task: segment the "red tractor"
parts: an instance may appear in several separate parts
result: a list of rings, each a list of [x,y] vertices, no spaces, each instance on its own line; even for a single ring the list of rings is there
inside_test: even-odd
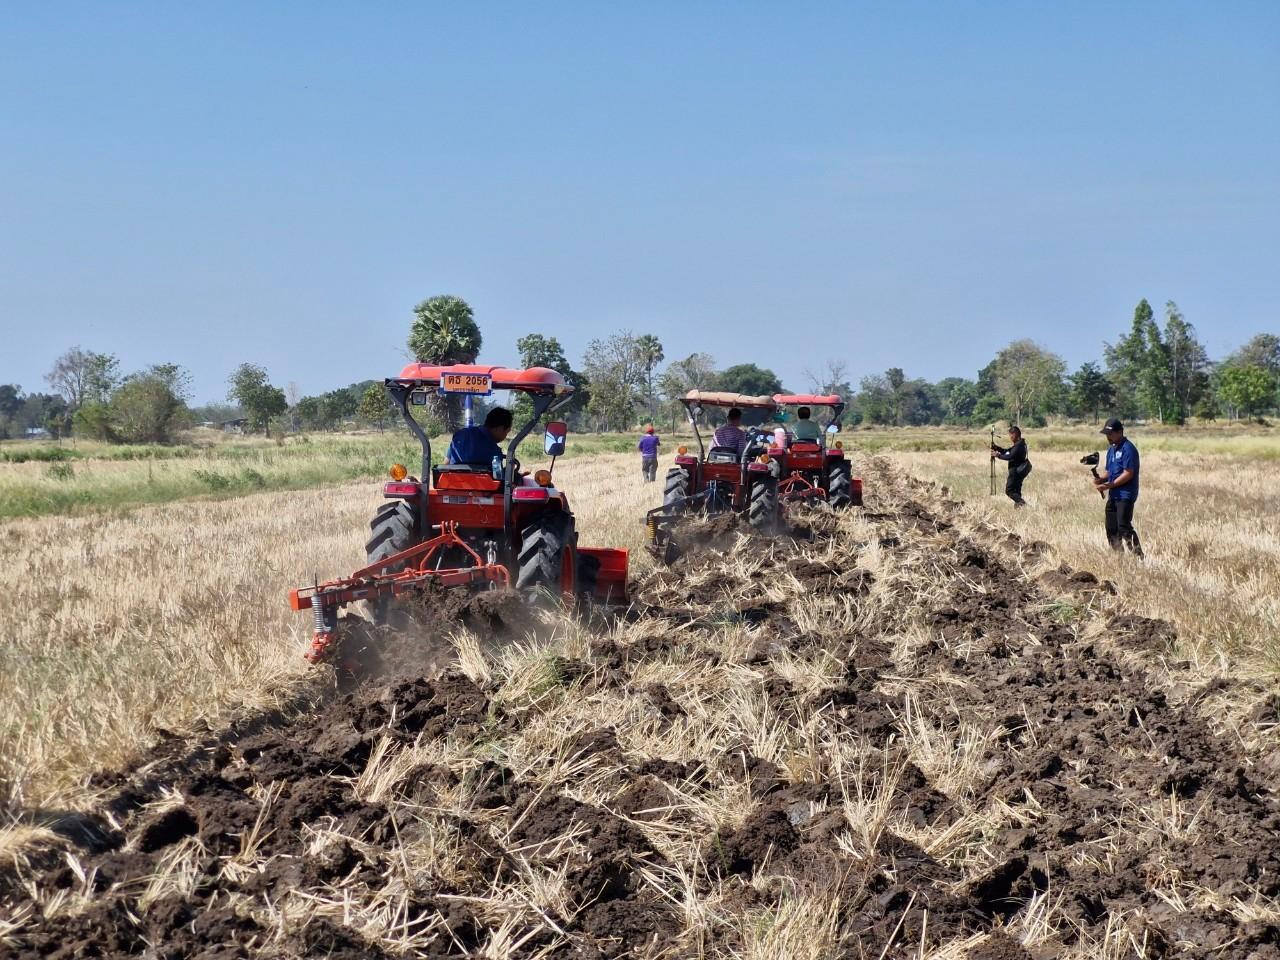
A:
[[[776,531],[780,521],[777,469],[768,456],[768,436],[756,426],[745,426],[746,444],[740,448],[712,444],[708,450],[697,426],[706,408],[741,409],[745,418],[762,420],[773,414],[776,408],[772,397],[692,390],[682,399],[698,445],[696,457],[686,446],[679,447],[673,465],[666,474],[663,505],[648,512],[646,520],[650,532],[651,546],[656,552],[662,552],[668,540],[668,527],[683,517],[695,512],[711,516],[728,512],[744,515],[752,528],[765,532]]]
[[[836,509],[862,505],[862,479],[852,476],[852,467],[844,452],[842,443],[833,439],[839,431],[839,418],[846,405],[838,395],[799,395],[777,394],[772,398],[784,420],[785,437],[775,436],[769,451],[770,458],[777,466],[779,498],[783,501],[824,501]],[[791,418],[788,408],[805,409],[823,408],[831,411],[824,426],[812,423],[807,430],[802,427],[804,420]]]
[[[431,583],[476,588],[511,586],[518,590],[551,592],[569,607],[585,596],[624,604],[628,563],[627,550],[581,547],[566,493],[554,487],[551,468],[525,474],[516,455],[519,445],[543,416],[565,406],[573,390],[555,370],[538,367],[520,370],[474,365],[436,366],[412,362],[396,377],[384,381],[388,393],[422,447],[420,480],[398,464],[391,467],[391,480],[382,486],[386,502],[375,512],[366,549],[368,564],[349,577],[290,591],[292,609],[313,612],[315,622],[310,661],[326,660],[334,643],[338,610],[347,604],[365,600],[376,622],[384,620],[393,598]],[[521,391],[533,400],[532,416],[509,441],[505,455],[485,464],[432,464],[430,439],[408,409],[428,403],[431,392],[465,397],[486,396],[496,390]],[[564,452],[568,428],[561,421],[546,424],[543,449],[553,462]]]

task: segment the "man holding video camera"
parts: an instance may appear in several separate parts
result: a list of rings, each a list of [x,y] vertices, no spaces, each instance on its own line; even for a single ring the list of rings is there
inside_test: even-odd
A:
[[[1113,418],[1107,421],[1101,432],[1107,437],[1109,445],[1106,455],[1106,474],[1093,479],[1095,490],[1108,495],[1105,511],[1105,522],[1108,541],[1113,550],[1121,551],[1129,548],[1139,560],[1144,556],[1137,533],[1132,524],[1134,510],[1139,491],[1140,460],[1138,450],[1124,434],[1124,426],[1120,420]]]

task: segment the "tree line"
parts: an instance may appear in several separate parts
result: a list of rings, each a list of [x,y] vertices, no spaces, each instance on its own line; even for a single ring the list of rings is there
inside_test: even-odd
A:
[[[1017,340],[1004,347],[974,378],[948,377],[936,382],[911,377],[900,367],[861,377],[856,387],[850,382],[847,363],[834,357],[805,372],[804,390],[842,395],[847,401],[846,425],[986,425],[999,420],[1038,426],[1052,415],[1097,422],[1106,415],[1182,425],[1191,417],[1205,419],[1258,417],[1280,408],[1280,337],[1262,332],[1221,361],[1211,361],[1195,330],[1173,301],[1166,303],[1164,324],[1158,324],[1148,300],[1139,301],[1129,329],[1103,345],[1102,356],[1069,373],[1063,358],[1030,340]],[[678,400],[691,388],[754,394],[783,392],[781,380],[772,370],[749,363],[719,369],[713,356],[702,351],[667,363],[659,337],[623,331],[588,342],[580,366],[571,366],[557,338],[534,332],[516,340],[520,364],[557,369],[578,390],[568,413],[579,426],[603,431],[629,429],[642,421],[677,420],[683,415]],[[458,297],[439,297],[419,304],[409,342],[414,355],[428,362],[475,362],[483,339],[470,307]],[[455,423],[447,406],[438,409],[443,424]]]
[[[948,377],[936,382],[909,377],[902,367],[864,376],[853,386],[845,361],[833,357],[805,373],[804,390],[839,394],[847,400],[845,425],[985,425],[1000,420],[1037,426],[1053,415],[1095,421],[1110,415],[1182,425],[1189,419],[1254,418],[1276,413],[1280,405],[1280,336],[1261,332],[1223,360],[1211,361],[1192,324],[1170,300],[1160,324],[1146,298],[1138,302],[1129,328],[1103,347],[1101,357],[1070,372],[1061,357],[1028,339],[1011,342],[972,378]],[[163,362],[125,375],[116,356],[73,347],[57,359],[45,378],[50,392],[24,393],[17,384],[0,384],[0,439],[45,431],[54,436],[76,435],[113,442],[171,442],[177,432],[194,424],[230,425],[249,431],[331,430],[349,425],[386,426],[396,418],[380,380],[364,380],[314,396],[301,396],[294,385],[278,387],[259,364],[243,363],[228,378],[227,403],[190,407],[190,376],[180,365]],[[678,399],[694,388],[758,395],[784,391],[776,372],[749,362],[720,369],[711,353],[700,352],[668,362],[658,335],[622,331],[589,341],[579,364],[571,364],[558,337],[532,332],[514,342],[520,365],[554,368],[575,388],[574,400],[561,413],[579,429],[616,432],[648,422],[676,424],[684,415]],[[459,296],[436,296],[415,306],[406,339],[410,354],[419,361],[434,364],[475,363],[484,341],[471,307]],[[425,411],[413,411],[433,430],[454,429],[462,417],[458,400],[434,395]],[[532,410],[527,396],[515,398],[517,416]]]

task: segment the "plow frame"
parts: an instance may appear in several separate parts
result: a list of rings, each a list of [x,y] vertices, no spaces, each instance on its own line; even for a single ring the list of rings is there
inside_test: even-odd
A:
[[[360,569],[349,576],[290,591],[290,606],[295,611],[312,610],[314,617],[314,629],[311,648],[306,655],[307,660],[315,663],[326,659],[334,640],[337,611],[348,604],[365,600],[398,596],[433,580],[445,587],[481,583],[500,586],[510,586],[510,574],[504,565],[487,563],[457,532],[457,522],[447,521],[440,525],[440,533],[436,536]],[[429,566],[443,549],[460,548],[475,562],[473,566],[451,567]],[[391,573],[387,570],[401,564],[408,564],[402,569]]]
[[[814,483],[801,472],[796,471],[789,474],[778,482],[778,492],[780,500],[784,502],[794,502],[798,501],[811,502],[819,500],[826,501],[828,497],[827,491]]]

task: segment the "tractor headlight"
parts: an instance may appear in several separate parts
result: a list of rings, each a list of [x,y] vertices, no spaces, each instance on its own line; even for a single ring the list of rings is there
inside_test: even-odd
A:
[[[390,467],[389,472],[390,477],[395,481],[399,481],[404,480],[407,475],[407,468],[404,464],[395,463]]]

